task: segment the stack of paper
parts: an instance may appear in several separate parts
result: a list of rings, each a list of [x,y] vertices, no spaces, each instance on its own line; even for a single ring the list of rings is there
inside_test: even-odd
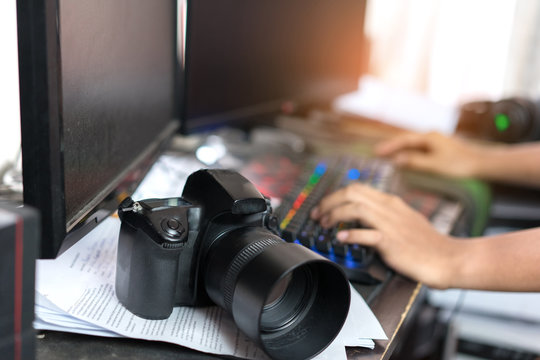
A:
[[[121,221],[111,216],[55,260],[41,260],[37,261],[36,288],[36,313],[35,328],[40,329],[47,329],[103,336],[117,336],[169,342],[205,352],[251,359],[265,359],[266,355],[250,340],[240,332],[227,312],[216,306],[208,307],[176,307],[169,318],[165,320],[148,320],[135,316],[122,306],[116,298],[114,287],[115,277],[117,241]],[[361,296],[351,287],[352,297],[349,315],[341,332],[335,340],[317,359],[346,359],[345,346],[359,346],[373,348],[374,344],[372,339],[386,339],[383,329]],[[160,170],[153,169],[150,176],[161,175]],[[159,194],[156,196],[173,196],[170,194]]]

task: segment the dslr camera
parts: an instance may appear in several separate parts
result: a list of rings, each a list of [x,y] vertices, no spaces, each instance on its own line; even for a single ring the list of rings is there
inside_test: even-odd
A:
[[[240,329],[274,359],[305,359],[313,357],[329,345],[339,332],[347,316],[350,302],[350,290],[347,278],[338,266],[301,245],[283,241],[277,233],[277,220],[273,214],[269,201],[250,182],[237,172],[219,169],[203,169],[188,176],[181,198],[151,199],[136,201],[128,198],[120,204],[118,211],[122,223],[119,236],[116,282],[116,294],[121,303],[134,314],[147,319],[163,319],[169,316],[174,306],[203,306],[216,304],[227,311]]]

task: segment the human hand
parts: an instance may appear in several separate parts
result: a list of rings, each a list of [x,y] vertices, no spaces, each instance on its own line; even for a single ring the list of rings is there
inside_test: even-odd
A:
[[[369,228],[344,230],[337,233],[337,239],[344,243],[355,243],[375,248],[388,266],[403,274],[432,287],[439,288],[448,288],[449,281],[448,277],[452,272],[450,259],[460,255],[455,246],[457,241],[451,237],[439,233],[424,216],[411,208],[399,197],[384,193],[365,185],[355,183],[341,189],[325,197],[316,208],[312,211],[311,216],[314,220],[318,220],[323,227],[331,227],[340,222],[357,221]]]
[[[399,166],[454,177],[475,177],[479,164],[482,160],[482,147],[471,142],[466,141],[456,137],[448,137],[439,133],[433,132],[428,133],[407,133],[385,141],[377,145],[375,149],[375,154],[379,156],[391,158],[394,163]]]

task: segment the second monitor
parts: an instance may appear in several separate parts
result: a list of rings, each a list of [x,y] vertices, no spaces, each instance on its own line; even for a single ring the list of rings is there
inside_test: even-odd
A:
[[[307,105],[330,103],[336,96],[355,90],[365,61],[364,34],[365,1],[351,0],[328,1],[298,0],[266,0],[262,1],[232,0],[218,1],[198,0],[187,3],[186,39],[183,106],[182,111],[182,128],[184,133],[208,130],[227,124],[238,125],[256,117],[271,116],[283,111],[290,112]]]

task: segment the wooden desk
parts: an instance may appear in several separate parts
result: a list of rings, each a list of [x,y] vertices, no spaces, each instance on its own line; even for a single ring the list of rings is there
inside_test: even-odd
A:
[[[384,360],[389,359],[396,347],[406,334],[406,324],[413,319],[419,309],[423,299],[423,288],[420,284],[407,279],[400,275],[394,275],[377,296],[370,303],[370,307],[381,324],[389,340],[375,340],[375,349],[357,348],[347,348],[347,355],[348,359],[355,359]]]

